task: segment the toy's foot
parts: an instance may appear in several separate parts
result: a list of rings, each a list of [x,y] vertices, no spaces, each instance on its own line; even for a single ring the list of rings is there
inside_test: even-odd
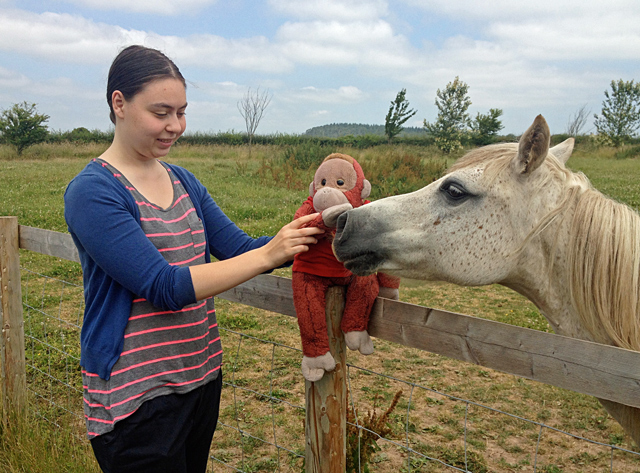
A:
[[[325,372],[334,370],[336,365],[335,361],[330,352],[318,357],[311,357],[303,356],[302,364],[301,367],[303,375],[307,380],[312,382],[319,381],[323,376]]]
[[[353,331],[344,333],[345,341],[348,348],[352,350],[359,350],[361,354],[366,355],[372,354],[374,352],[374,348],[372,340],[367,331]]]

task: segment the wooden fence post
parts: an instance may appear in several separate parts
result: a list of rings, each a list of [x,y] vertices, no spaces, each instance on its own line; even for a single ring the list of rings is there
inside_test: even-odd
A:
[[[326,313],[330,350],[336,362],[336,367],[334,371],[326,373],[320,381],[316,382],[305,381],[306,415],[305,429],[306,443],[305,468],[307,473],[344,473],[346,469],[346,425],[347,403],[346,366],[346,347],[340,324],[344,307],[344,299],[345,291],[343,287],[332,287],[327,291],[326,304]]]
[[[26,405],[26,376],[24,330],[21,289],[21,280],[19,260],[19,234],[17,217],[0,217],[0,314],[2,322],[2,327],[0,339],[0,350],[1,372],[0,382],[2,395],[3,422],[10,413],[23,411]]]

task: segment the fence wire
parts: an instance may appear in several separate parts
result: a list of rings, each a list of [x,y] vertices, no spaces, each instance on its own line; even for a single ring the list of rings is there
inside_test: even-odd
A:
[[[615,445],[594,441],[544,423],[452,395],[430,386],[428,378],[419,378],[420,382],[404,380],[360,365],[360,357],[357,363],[347,363],[349,416],[347,420],[348,466],[352,472],[429,472],[452,471],[481,473],[491,471],[529,471],[538,472],[582,471],[640,472],[640,454]],[[237,330],[221,327],[225,357],[223,372],[224,385],[218,426],[211,448],[211,471],[264,472],[299,472],[304,470],[305,436],[305,405],[304,380],[300,372],[301,350],[276,342],[255,337]],[[70,427],[83,438],[84,424],[79,340],[84,306],[81,286],[22,268],[27,378],[31,408],[36,415],[59,427]],[[415,370],[421,371],[424,365],[418,359]],[[386,371],[393,372],[392,359]]]

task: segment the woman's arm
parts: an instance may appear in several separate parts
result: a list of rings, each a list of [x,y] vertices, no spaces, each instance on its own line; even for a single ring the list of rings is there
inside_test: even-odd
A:
[[[265,245],[229,259],[190,267],[192,280],[195,293],[198,300],[213,296],[232,288],[264,272],[277,267],[290,260],[297,254],[308,250],[308,245],[317,243],[315,235],[322,233],[321,229],[313,227],[309,228],[300,227],[317,216],[317,214],[312,214],[298,219],[283,227],[274,238]]]
[[[83,173],[74,179],[65,191],[65,217],[72,236],[84,261],[83,269],[89,272],[84,276],[92,282],[85,290],[98,291],[105,289],[96,286],[108,283],[99,279],[100,274],[107,276],[139,297],[144,297],[157,307],[177,310],[196,301],[188,268],[170,266],[147,237],[135,217],[135,203],[128,191],[110,176],[104,177],[99,169],[91,174]],[[98,279],[93,277],[96,272]]]

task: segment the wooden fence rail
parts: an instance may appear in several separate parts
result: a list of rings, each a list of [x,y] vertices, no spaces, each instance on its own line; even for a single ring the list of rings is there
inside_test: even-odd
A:
[[[374,307],[369,327],[372,336],[406,346],[416,348],[573,391],[640,408],[640,353],[615,347],[584,341],[464,315],[386,299],[378,298]],[[290,279],[269,275],[261,275],[218,296],[231,301],[295,317]],[[19,226],[19,247],[64,259],[78,262],[78,255],[70,235],[26,226]],[[5,285],[4,268],[0,268],[3,272],[2,284]],[[19,278],[10,283],[19,285]]]

